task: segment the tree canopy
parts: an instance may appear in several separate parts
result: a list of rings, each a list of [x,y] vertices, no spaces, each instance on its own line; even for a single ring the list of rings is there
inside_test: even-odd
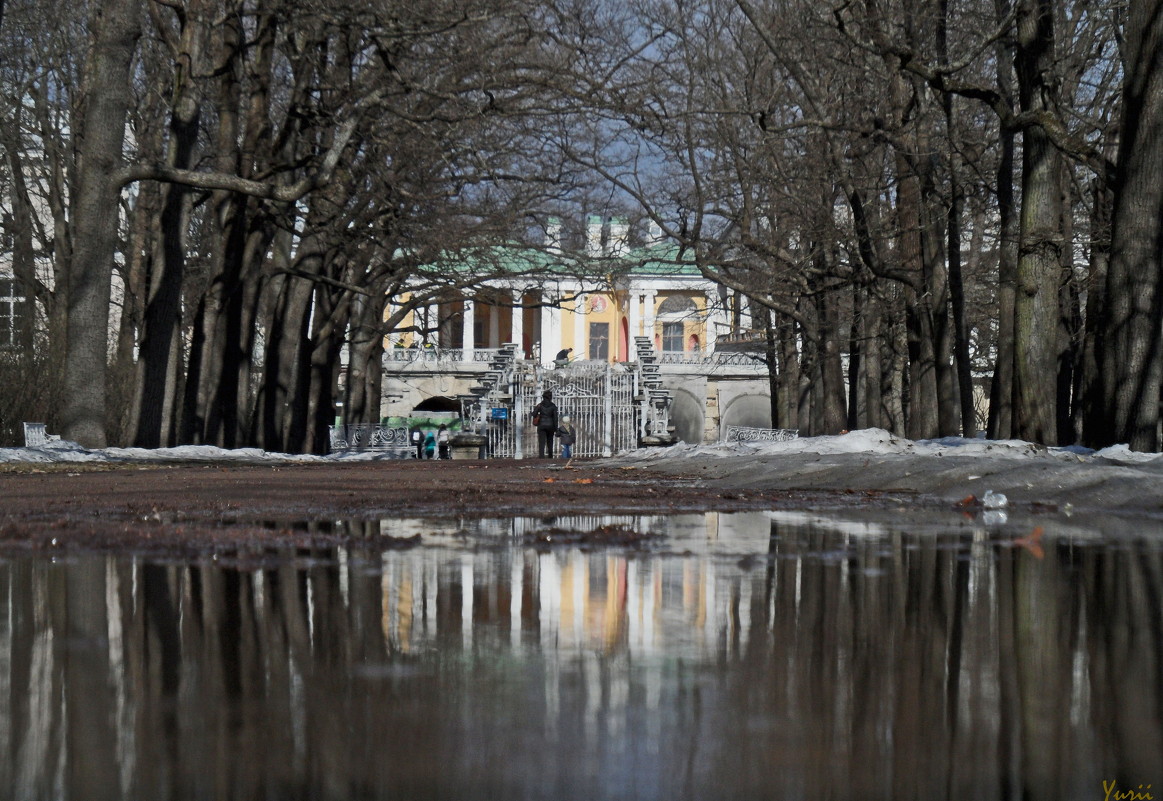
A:
[[[815,434],[876,425],[915,437],[963,434],[1159,450],[1162,373],[1159,227],[1160,1],[1051,3],[1047,0],[835,0],[637,0],[627,3],[513,0],[90,0],[79,2],[8,1],[0,5],[0,186],[7,271],[40,313],[23,317],[2,365],[13,376],[35,376],[44,393],[9,393],[0,412],[6,423],[38,406],[66,436],[87,445],[206,443],[296,451],[321,451],[334,410],[340,348],[350,348],[356,417],[378,418],[379,351],[412,305],[471,290],[512,266],[481,257],[503,242],[541,243],[550,218],[609,208],[655,226],[738,309],[748,304],[772,374],[773,422]],[[478,267],[470,274],[439,269],[440,258],[458,252]]]

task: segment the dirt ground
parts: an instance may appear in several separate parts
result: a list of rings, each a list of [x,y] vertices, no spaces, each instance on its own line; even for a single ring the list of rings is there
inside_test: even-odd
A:
[[[717,510],[723,511],[875,501],[882,493],[821,493],[784,487],[739,491],[726,482],[708,482],[691,475],[663,476],[640,466],[603,461],[438,461],[386,460],[369,462],[285,464],[6,464],[0,473],[0,549],[130,548],[196,550],[246,544],[328,545],[335,538],[307,521],[420,517],[480,517],[528,515],[660,513]]]
[[[424,517],[552,516],[566,514],[648,514],[766,509],[841,510],[851,513],[949,512],[971,506],[986,488],[1009,493],[1013,510],[1048,516],[1085,513],[1100,521],[1133,514],[1137,526],[1158,527],[1163,513],[1163,465],[1071,464],[1049,459],[993,460],[852,454],[850,455],[738,456],[644,460],[632,458],[585,461],[433,461],[391,460],[347,463],[59,464],[12,463],[0,465],[0,550],[118,549],[199,552],[251,547],[327,547],[352,536],[320,521]]]

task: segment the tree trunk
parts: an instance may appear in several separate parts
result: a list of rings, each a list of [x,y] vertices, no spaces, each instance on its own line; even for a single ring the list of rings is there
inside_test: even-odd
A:
[[[120,164],[131,89],[129,69],[140,33],[139,0],[103,0],[94,15],[91,52],[85,67],[85,111],[78,142],[76,193],[72,205],[72,237],[74,252],[68,278],[64,408],[61,415],[62,436],[90,448],[105,447],[106,384],[111,275],[118,234],[118,189],[110,178]]]
[[[998,266],[997,327],[996,356],[990,394],[987,436],[994,439],[1009,439],[1015,435],[1013,414],[1014,400],[1014,334],[1017,264],[1017,245],[1014,188],[1015,134],[1009,127],[1001,126],[999,146],[1000,154],[996,177],[997,191],[999,259]],[[1011,67],[1014,61],[1013,52],[1004,39],[999,41],[996,54],[998,91],[1010,106],[1013,97]],[[998,3],[997,18],[1002,19],[1008,15],[1010,7],[1008,0]]]
[[[266,335],[256,431],[259,436],[259,445],[268,450],[288,452],[294,449],[290,445],[295,440],[296,420],[305,420],[305,415],[297,412],[296,405],[305,407],[306,397],[297,393],[306,382],[301,374],[304,347],[308,339],[310,307],[313,287],[309,280],[284,274],[269,284],[273,300],[267,324],[262,327]],[[284,244],[275,247],[281,251],[288,245],[285,234],[276,239]],[[279,255],[281,261],[289,259],[289,250]]]
[[[1042,126],[1035,124],[1024,129],[1022,195],[1014,322],[1016,407],[1016,436],[1029,441],[1047,444],[1057,444],[1056,395],[1059,302],[1058,295],[1062,245],[1061,218],[1061,158]],[[1052,111],[1053,5],[1051,0],[1023,0],[1018,19],[1018,48],[1016,62],[1022,111],[1035,112]]]
[[[886,400],[883,390],[882,379],[885,369],[885,356],[886,344],[879,334],[883,324],[882,300],[869,290],[863,304],[862,315],[858,321],[860,339],[863,351],[860,365],[859,388],[862,397],[857,422],[857,428],[890,428],[886,410]]]
[[[953,330],[953,343],[962,433],[966,437],[976,437],[976,428],[969,346],[969,334],[965,314],[965,301],[961,255],[961,229],[962,201],[958,167],[959,151],[956,135],[953,94],[947,91],[942,94],[942,104],[945,120],[950,200],[947,219],[947,263]],[[949,0],[941,0],[938,33],[938,52],[942,66],[948,66],[948,44]]]
[[[861,381],[864,356],[864,342],[860,336],[863,326],[863,301],[864,287],[856,286],[852,293],[853,314],[850,321],[849,334],[848,391],[848,401],[846,426],[847,430],[855,430],[861,427],[860,423],[861,413],[865,399],[861,391]]]
[[[310,372],[308,415],[308,429],[301,451],[323,455],[329,452],[330,442],[329,430],[335,421],[335,401],[337,396],[340,359],[350,307],[350,294],[328,289],[320,285],[316,290],[317,300],[314,307]]]
[[[1098,417],[1108,423],[1099,429],[1097,444],[1127,443],[1134,450],[1153,452],[1160,450],[1159,410],[1163,363],[1160,339],[1163,329],[1161,274],[1163,246],[1163,184],[1158,180],[1163,168],[1163,0],[1131,0],[1127,19],[1123,114],[1112,227],[1112,247],[1106,285],[1106,310],[1099,356],[1103,382],[1103,408]]]
[[[905,291],[908,351],[907,400],[906,405],[906,435],[912,439],[924,439],[937,437],[940,433],[940,423],[937,400],[939,391],[938,386],[931,311],[926,297],[918,295],[910,286]]]
[[[190,207],[189,187],[175,183],[165,186],[161,225],[161,253],[145,310],[140,359],[139,411],[135,445],[147,448],[176,444],[177,420],[179,410],[178,375],[181,365],[182,290],[184,278]],[[194,78],[203,70],[203,44],[207,34],[204,8],[199,0],[189,0],[181,21],[180,42],[174,53],[174,78],[166,164],[174,169],[189,169],[193,163],[201,115],[201,97]]]
[[[114,373],[130,387],[135,384],[136,355],[142,323],[144,300],[146,296],[146,277],[150,270],[149,263],[154,253],[152,241],[156,228],[160,199],[160,185],[155,183],[140,185],[136,200],[130,212],[128,246],[123,270],[124,294],[115,354]],[[122,430],[127,441],[131,441],[133,430],[136,426],[134,409],[131,399],[127,398],[125,420]]]
[[[1072,248],[1063,248],[1060,270],[1058,338],[1059,342],[1056,401],[1057,433],[1057,443],[1061,445],[1073,444],[1078,441],[1080,431],[1075,425],[1079,394],[1076,390],[1080,374],[1082,326],[1081,292],[1074,270]],[[1062,225],[1064,242],[1074,242],[1072,192],[1067,181],[1063,180]]]
[[[205,343],[196,376],[192,373],[186,401],[190,421],[189,438],[229,448],[251,442],[250,375],[257,333],[255,305],[261,291],[261,266],[272,240],[265,206],[257,200],[221,190],[210,197],[216,235],[211,256],[211,276],[205,299],[205,310],[198,320]],[[248,180],[264,169],[267,158],[260,146],[270,138],[269,88],[277,21],[268,10],[254,16],[254,37],[245,42],[242,18],[231,14],[223,24],[217,63],[227,65],[220,70],[217,93],[218,125],[216,140],[216,161],[219,172],[235,172]],[[241,91],[244,85],[250,87],[245,97]]]
[[[907,326],[901,319],[904,315],[901,308],[903,299],[898,297],[893,307],[893,315],[882,315],[880,340],[885,354],[880,379],[880,394],[886,429],[897,435],[907,435],[908,343]]]
[[[374,298],[362,297],[355,299],[350,330],[349,351],[349,365],[346,383],[343,416],[345,423],[378,423],[380,419],[382,377],[383,335],[381,330],[382,302],[377,292]]]
[[[921,231],[926,228],[922,205],[920,182],[903,154],[898,154],[896,162],[898,171],[897,210],[900,234],[898,247],[902,269],[915,277],[915,284],[906,287],[905,293],[909,366],[908,371],[907,436],[916,439],[936,437],[939,433],[938,392],[932,323],[931,298],[920,287],[926,286],[924,242]]]
[[[959,406],[955,371],[952,363],[954,334],[950,318],[950,299],[948,275],[945,259],[945,235],[944,226],[946,215],[941,212],[941,201],[935,185],[932,170],[927,168],[922,181],[924,225],[921,236],[925,292],[920,305],[920,312],[929,316],[927,325],[932,341],[930,346],[937,389],[935,399],[938,435],[952,436],[960,433]]]
[[[781,411],[780,418],[785,428],[798,429],[803,425],[799,412],[799,401],[801,369],[800,355],[797,348],[796,328],[798,324],[793,320],[788,319],[778,329],[779,359],[781,370],[778,401]]]
[[[1093,178],[1092,195],[1091,245],[1086,285],[1088,289],[1082,350],[1080,387],[1082,414],[1082,442],[1092,447],[1101,441],[1106,424],[1103,401],[1102,378],[1099,362],[1101,348],[1106,286],[1111,246],[1111,217],[1113,209],[1113,190],[1103,176]]]
[[[5,233],[11,243],[11,269],[24,297],[28,298],[28,307],[32,308],[34,300],[38,297],[33,230],[34,211],[25,176],[24,167],[18,155],[19,151],[18,132],[6,127],[0,134],[3,138],[3,147],[8,164],[10,185],[8,198],[12,216],[4,221]],[[22,353],[31,354],[33,349],[36,314],[29,313],[22,316],[13,344],[17,345]]]
[[[818,424],[812,426],[818,433],[834,435],[840,433],[846,426],[846,413],[845,392],[838,325],[838,299],[835,291],[817,294],[817,310],[820,340],[817,351],[819,366]]]
[[[161,251],[154,263],[157,268],[151,281],[149,298],[145,309],[139,362],[138,421],[134,443],[136,447],[151,448],[173,444],[174,420],[178,399],[176,393],[177,373],[173,370],[182,362],[176,355],[180,344],[181,322],[181,293],[185,270],[186,235],[189,219],[189,190],[180,184],[168,184],[163,191],[165,198],[161,218]],[[182,169],[190,167],[197,138],[198,110],[183,101],[171,119],[170,165]]]
[[[775,323],[775,313],[769,308],[763,307],[764,341],[764,359],[767,369],[770,415],[772,428],[785,428],[784,416],[780,401],[780,365],[777,334]]]

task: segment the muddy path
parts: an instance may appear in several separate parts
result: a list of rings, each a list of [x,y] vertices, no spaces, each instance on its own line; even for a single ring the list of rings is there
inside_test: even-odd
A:
[[[257,546],[323,547],[345,538],[311,522],[419,517],[555,516],[569,514],[644,514],[889,504],[891,494],[876,490],[824,491],[759,487],[735,488],[730,481],[706,481],[695,475],[661,475],[637,466],[604,462],[432,461],[391,460],[342,464],[34,464],[6,465],[0,475],[0,549],[94,549],[121,548],[183,552]]]
[[[350,540],[352,527],[338,524],[408,518],[553,517],[563,515],[642,515],[759,510],[800,510],[816,513],[875,516],[892,521],[925,516],[940,523],[954,514],[959,521],[977,512],[972,501],[990,488],[1009,496],[1008,517],[1035,516],[1031,525],[1083,527],[1092,534],[1163,536],[1163,459],[1137,465],[1049,457],[1024,459],[855,453],[826,455],[806,453],[737,455],[684,458],[553,461],[459,461],[267,462],[0,463],[0,550],[126,549],[200,554],[229,548],[326,547]],[[376,541],[371,547],[397,547],[389,538]]]

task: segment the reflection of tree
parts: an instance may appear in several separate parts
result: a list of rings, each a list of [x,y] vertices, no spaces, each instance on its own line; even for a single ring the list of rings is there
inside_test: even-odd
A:
[[[1163,620],[1163,559],[1157,551],[1142,551],[1148,545],[1135,543],[1139,547],[1083,551],[1078,558],[1077,572],[1083,591],[1080,652],[1085,655],[1089,685],[1083,687],[1088,700],[1090,722],[1095,728],[1095,747],[1101,753],[1102,778],[1117,780],[1123,789],[1132,789],[1144,781],[1143,776],[1158,776],[1163,768],[1163,734],[1160,730],[1163,713],[1163,640],[1160,627]]]
[[[640,794],[884,798],[1084,797],[1107,778],[1130,788],[1158,776],[1161,741],[1160,600],[1163,554],[1147,545],[1050,544],[1044,558],[978,534],[838,534],[773,523],[765,567],[690,555],[565,550],[542,552],[479,538],[463,549],[380,550],[375,525],[343,529],[361,545],[337,550],[254,550],[232,555],[230,563],[148,564],[83,559],[60,565],[0,564],[0,588],[11,604],[0,638],[9,684],[0,708],[0,729],[8,736],[0,776],[13,797],[50,796],[59,780],[70,798],[99,779],[123,797],[364,797],[393,792],[406,796],[513,795]]]

